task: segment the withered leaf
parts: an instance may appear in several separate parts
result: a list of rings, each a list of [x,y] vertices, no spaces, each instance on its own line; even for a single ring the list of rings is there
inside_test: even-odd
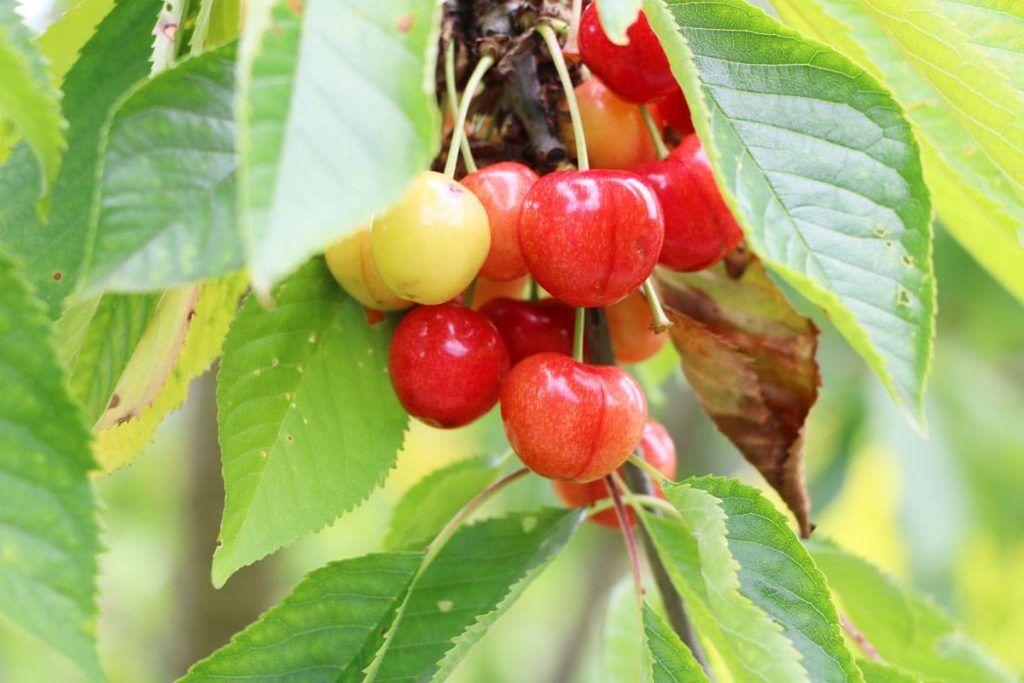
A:
[[[754,256],[746,256],[743,264],[732,263],[692,274],[659,273],[659,288],[666,311],[674,324],[669,334],[682,359],[684,373],[702,405],[718,427],[775,488],[793,512],[804,537],[811,535],[810,504],[804,481],[802,459],[804,424],[817,396],[821,378],[815,356],[819,331],[812,321],[798,313],[767,274],[763,265]]]

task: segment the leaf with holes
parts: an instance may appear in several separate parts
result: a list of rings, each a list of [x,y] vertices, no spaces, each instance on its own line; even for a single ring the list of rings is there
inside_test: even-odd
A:
[[[407,491],[395,508],[389,530],[382,543],[385,549],[408,548],[411,544],[425,542],[440,530],[450,517],[478,493],[497,479],[502,461],[494,456],[478,456],[454,462],[427,475]]]
[[[14,0],[3,0],[0,4],[0,71],[5,75],[0,81],[0,124],[10,124],[31,149],[39,169],[39,207],[45,211],[47,204],[46,198],[59,171],[64,144],[63,130],[66,124],[61,114],[58,90],[54,86],[38,48],[33,42],[27,28],[22,25],[21,18],[16,14]]]
[[[233,102],[235,46],[231,44],[188,60],[140,84],[122,98],[104,132],[100,193],[95,221],[94,239],[84,287],[87,292],[160,290],[223,275],[242,267],[242,244],[237,231]]]
[[[309,0],[257,0],[248,6],[238,65],[238,127],[240,214],[254,289],[262,293],[336,239],[366,223],[373,215],[397,201],[408,183],[429,164],[438,147],[440,124],[433,93],[440,4],[431,0]]]
[[[885,661],[909,673],[918,675],[930,681],[986,683],[1006,683],[1017,680],[977,644],[968,638],[952,619],[929,599],[903,588],[893,579],[868,562],[844,550],[830,541],[816,537],[807,545],[815,561],[827,578],[830,586],[844,613]]]
[[[779,25],[777,21],[741,0],[721,0],[711,4],[694,0],[645,0],[645,10],[689,102],[694,123],[708,153],[724,196],[743,228],[753,250],[809,300],[825,308],[832,321],[919,425],[923,423],[923,395],[932,353],[935,307],[935,288],[931,258],[931,211],[916,142],[897,102],[870,75],[838,53]]]
[[[387,350],[393,326],[391,320],[368,326],[363,308],[343,293],[321,259],[317,257],[275,290],[275,307],[264,310],[254,296],[249,298],[230,327],[218,376],[217,402],[226,497],[219,547],[214,554],[213,580],[221,586],[234,571],[329,523],[367,497],[387,476],[401,447],[408,418],[391,389],[387,373]]]
[[[663,273],[658,281],[666,311],[674,324],[669,334],[682,359],[684,374],[704,408],[718,427],[781,495],[797,518],[803,535],[811,534],[810,503],[804,484],[802,458],[804,427],[809,411],[817,399],[820,375],[815,357],[819,329],[792,307],[755,257],[744,257],[740,263],[734,255],[730,268],[719,267],[692,274]]]
[[[96,468],[89,449],[89,435],[78,408],[67,393],[64,371],[58,360],[51,327],[43,307],[33,298],[19,266],[0,252],[0,424],[0,537],[0,612],[75,662],[90,680],[104,680],[95,648],[97,606],[96,602],[97,556],[100,550],[97,505],[88,473]]]
[[[1008,121],[1020,121],[1024,113],[1020,81],[1005,76],[1024,70],[1024,10],[1021,5],[990,0],[915,0],[916,12],[904,3],[839,0],[772,0],[785,22],[845,53],[890,88],[904,108],[922,146],[924,172],[940,219],[964,247],[1008,289],[1024,302],[1024,244],[1020,228],[1024,223],[1024,192],[988,153],[980,151],[973,127],[1007,127],[1007,132],[1018,137],[1017,164],[1021,169],[1024,147],[1020,146],[1020,129],[1010,130]],[[976,87],[985,91],[982,97],[970,92]],[[967,82],[954,75],[970,73]]]
[[[681,514],[681,523],[658,517],[644,516],[657,547],[698,628],[721,654],[729,671],[736,680],[801,681],[863,681],[862,676],[842,638],[839,618],[824,577],[784,518],[758,490],[733,480],[704,476],[665,488],[666,496]]]
[[[52,189],[49,221],[43,224],[34,208],[40,189],[35,159],[23,143],[16,145],[9,160],[0,169],[0,239],[26,264],[26,273],[41,299],[48,304],[51,318],[59,317],[63,301],[78,283],[85,256],[96,177],[100,131],[112,106],[125,90],[149,72],[151,31],[159,4],[150,0],[120,0],[102,20],[68,72],[64,82],[63,108],[68,122],[66,154]]]

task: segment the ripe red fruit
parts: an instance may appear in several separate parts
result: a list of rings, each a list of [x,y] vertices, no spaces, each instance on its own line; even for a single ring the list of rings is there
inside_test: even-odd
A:
[[[520,216],[520,243],[527,266],[539,285],[555,297],[573,306],[597,307],[615,303],[640,286],[652,271],[661,250],[664,228],[661,209],[653,191],[641,178],[630,172],[606,170],[551,173],[541,178],[526,195]]]
[[[657,334],[651,329],[653,318],[647,299],[639,292],[635,292],[616,304],[605,309],[616,361],[620,363],[639,363],[656,354],[665,344],[669,334],[664,332]]]
[[[543,477],[582,483],[602,478],[623,463],[639,444],[647,414],[646,401],[639,385],[629,374],[617,367],[584,365],[565,355],[554,353],[540,353],[524,359],[509,372],[501,393],[501,412],[506,434],[512,447],[525,465]]]
[[[591,166],[595,168],[616,169],[628,169],[637,164],[657,160],[657,152],[638,106],[627,102],[620,98],[595,77],[576,86],[575,92],[579,108]],[[575,155],[575,142],[571,126],[566,123],[562,130],[563,136],[570,144],[570,152]]]
[[[669,479],[674,479],[676,471],[676,451],[671,438],[664,426],[649,418],[644,427],[640,448],[645,460]],[[586,507],[610,496],[603,480],[599,480],[583,484],[578,484],[559,481],[551,482],[555,493],[568,507]],[[609,509],[592,516],[591,521],[610,528],[619,528],[619,522],[615,509]],[[654,495],[665,498],[661,485],[657,481],[652,481]],[[627,509],[627,518],[632,526],[636,521],[632,509]]]
[[[411,415],[432,426],[450,428],[465,425],[481,416],[493,407],[500,395],[501,386],[509,367],[508,352],[497,330],[489,320],[478,312],[452,305],[418,307],[405,316],[395,330],[389,350],[388,365],[392,385],[402,405]]]
[[[584,11],[581,18],[578,38],[581,57],[588,68],[623,99],[635,103],[645,103],[670,94],[677,85],[665,53],[644,14],[640,13],[637,20],[627,31],[628,44],[624,46],[613,44],[601,27],[596,3],[592,3]]]
[[[694,128],[689,107],[682,90],[678,87],[662,101],[657,103],[656,108],[665,125],[671,127],[680,134],[685,136],[694,132]]]
[[[653,188],[663,208],[666,234],[658,262],[673,270],[687,272],[701,270],[721,260],[742,241],[743,233],[724,201],[715,182],[708,159],[699,139],[695,134],[690,134],[671,154],[668,160],[638,166],[633,169]]]
[[[526,274],[527,269],[520,250],[518,235],[518,221],[520,209],[526,193],[538,179],[537,174],[527,166],[514,162],[501,162],[483,168],[464,177],[461,183],[475,194],[486,210],[491,232],[490,250],[480,272],[481,276],[500,281],[513,280]]]
[[[543,352],[551,352],[572,356],[575,315],[573,308],[555,299],[545,299],[535,303],[505,298],[496,298],[484,305],[480,310],[495,325],[505,342],[513,366],[526,357]]]

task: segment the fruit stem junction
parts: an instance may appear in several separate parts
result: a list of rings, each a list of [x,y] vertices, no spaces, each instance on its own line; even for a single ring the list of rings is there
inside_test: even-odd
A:
[[[668,318],[665,313],[654,283],[654,276],[652,273],[645,281],[643,285],[643,292],[646,299],[652,315],[652,323],[651,328],[655,333],[659,334],[669,329],[673,324]]]
[[[450,40],[446,45],[444,62],[445,78],[448,106],[453,122],[458,118],[459,99],[456,87],[455,76],[455,40]],[[470,148],[468,140],[465,135],[461,135],[460,147],[467,171],[471,173],[476,171],[477,167]]]
[[[545,23],[537,25],[537,31],[545,42],[554,64],[563,88],[570,115],[577,152],[577,166],[579,170],[589,170],[589,161],[582,121],[571,78],[560,46],[554,31],[551,26]]]
[[[585,321],[586,319],[586,308],[578,306],[575,310],[575,319],[573,343],[573,358],[578,362],[583,362],[584,354]]]
[[[460,102],[457,115],[454,124],[444,175],[450,179],[454,179],[455,171],[457,166],[459,147],[464,137],[464,131],[470,105],[473,97],[483,77],[494,62],[494,57],[486,53],[479,60],[470,76]]]

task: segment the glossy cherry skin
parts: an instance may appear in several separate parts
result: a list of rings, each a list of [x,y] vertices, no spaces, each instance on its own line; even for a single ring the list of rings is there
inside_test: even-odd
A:
[[[644,427],[640,448],[645,460],[670,480],[675,478],[677,460],[675,447],[670,436],[664,426],[652,419],[648,419]],[[587,507],[610,496],[604,481],[599,480],[583,484],[558,481],[551,482],[555,493],[568,507]],[[615,509],[609,509],[592,516],[589,521],[611,528],[619,528],[619,521]],[[661,485],[655,480],[652,484],[654,494],[661,498],[665,498]],[[636,520],[633,511],[627,508],[626,517],[633,526]]]
[[[618,363],[638,363],[646,360],[662,349],[669,335],[665,332],[657,334],[651,329],[653,318],[647,299],[639,292],[634,292],[621,301],[606,308],[606,315],[616,359]]]
[[[524,359],[509,372],[501,392],[501,415],[509,442],[523,463],[537,474],[552,479],[582,483],[599,479],[620,466],[639,445],[647,415],[646,401],[637,381],[619,367],[585,365],[559,353],[539,353]]]
[[[505,342],[513,366],[528,356],[543,352],[552,352],[572,356],[575,316],[575,309],[555,299],[545,299],[535,303],[507,298],[492,299],[479,310],[493,322]]]
[[[575,90],[586,140],[590,164],[594,168],[617,169],[628,169],[638,164],[657,160],[657,153],[638,106],[621,99],[598,79],[592,78],[578,85]],[[564,139],[571,141],[570,152],[576,154],[571,125],[565,125],[562,130]]]
[[[665,125],[673,129],[683,136],[693,133],[694,129],[688,104],[681,89],[679,87],[656,105],[657,110]]]
[[[499,298],[520,298],[525,295],[529,276],[524,276],[514,280],[504,281],[499,281],[479,276],[476,281],[471,308],[475,310],[479,310],[490,301]]]
[[[640,286],[652,271],[661,251],[664,229],[661,209],[655,194],[640,177],[630,172],[609,170],[554,172],[542,177],[527,194],[520,216],[520,245],[529,270],[539,284],[553,296],[573,306],[597,307],[615,303]]]
[[[644,14],[640,13],[637,20],[627,31],[628,44],[623,46],[613,44],[601,27],[596,3],[591,3],[582,14],[579,30],[579,46],[581,57],[588,68],[623,99],[635,103],[646,103],[670,94],[677,85],[665,53]]]
[[[461,184],[475,194],[486,210],[491,233],[490,248],[486,259],[480,270],[480,275],[493,280],[504,281],[513,280],[527,274],[527,268],[521,253],[518,236],[518,222],[520,209],[526,194],[538,178],[537,174],[527,166],[514,162],[499,162],[469,174],[461,180]]]
[[[739,244],[743,234],[718,190],[707,157],[696,134],[690,134],[671,154],[667,160],[639,166],[633,169],[653,188],[663,208],[665,221],[665,234],[659,262],[670,269],[685,272],[697,271],[709,267],[723,258]]]
[[[392,385],[402,405],[410,415],[434,427],[453,428],[470,423],[490,410],[499,398],[502,384],[509,367],[508,352],[496,328],[486,317],[477,312],[453,305],[418,307],[407,314],[395,329],[388,354],[388,366]]]
[[[414,304],[399,297],[387,287],[380,275],[370,253],[370,230],[367,226],[329,246],[325,252],[325,259],[329,269],[334,277],[346,292],[366,308],[381,311],[403,310]]]
[[[478,273],[487,256],[490,245],[490,230],[485,208],[474,194],[461,185],[439,173],[424,171],[414,180],[400,201],[375,220],[371,231],[370,242],[373,259],[384,282],[399,297],[423,304],[437,304],[449,301],[463,291]]]

